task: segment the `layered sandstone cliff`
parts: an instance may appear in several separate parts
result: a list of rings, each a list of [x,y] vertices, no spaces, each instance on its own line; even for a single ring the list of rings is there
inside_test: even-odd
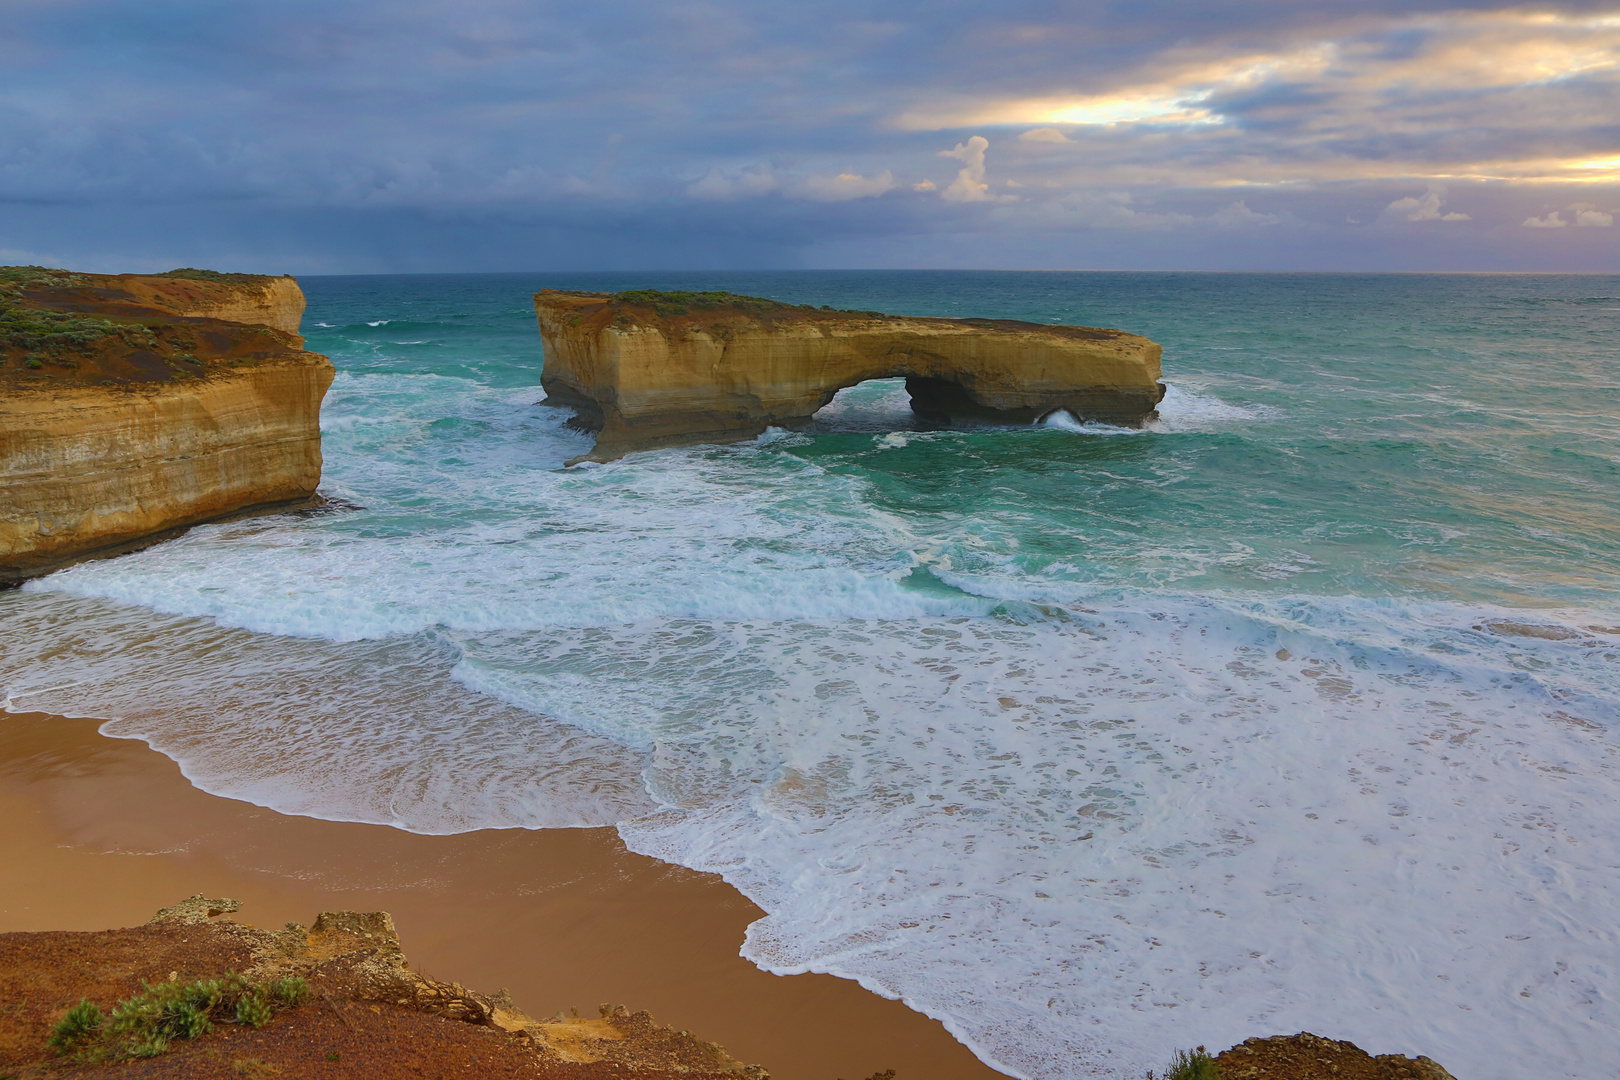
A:
[[[1152,415],[1162,395],[1159,345],[1123,331],[986,319],[911,318],[803,307],[723,293],[587,293],[544,290],[534,297],[545,354],[542,382],[550,403],[574,408],[577,424],[598,434],[591,460],[607,460],[637,449],[698,442],[732,441],[756,437],[769,426],[802,426],[841,389],[867,380],[905,377],[915,412],[939,420],[966,418],[1023,424],[1063,409],[1082,419],[1136,425]]]
[[[304,350],[295,331],[305,302],[295,280],[186,271],[179,277],[86,275],[32,268],[0,268],[0,584],[15,582],[90,555],[124,550],[202,521],[310,501],[321,474],[319,407],[334,372],[327,358]]]

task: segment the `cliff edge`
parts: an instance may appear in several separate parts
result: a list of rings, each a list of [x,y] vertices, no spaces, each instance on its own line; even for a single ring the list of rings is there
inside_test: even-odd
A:
[[[232,515],[295,505],[313,498],[322,472],[318,408],[335,372],[326,357],[303,350],[297,331],[305,297],[294,279],[185,270],[166,275],[91,275],[34,267],[0,267],[0,510],[0,587],[89,557],[129,550],[191,525]]]
[[[556,1016],[542,1021],[525,1016],[504,990],[489,996],[424,976],[407,962],[391,917],[386,912],[322,912],[310,927],[291,922],[280,932],[217,918],[240,908],[236,900],[197,895],[161,911],[144,926],[95,932],[19,932],[0,935],[0,1076],[37,1080],[65,1077],[202,1078],[350,1076],[386,1080],[453,1075],[505,1080],[770,1080],[765,1069],[740,1062],[718,1045],[657,1024],[647,1013],[604,1004],[599,1019]]]
[[[614,294],[542,290],[534,299],[545,354],[542,381],[549,403],[574,408],[577,426],[596,432],[597,443],[587,460],[610,460],[631,451],[659,446],[749,439],[771,426],[801,426],[842,388],[872,379],[905,377],[915,412],[930,418],[1026,423],[1063,409],[1081,419],[1135,425],[1152,416],[1161,397],[1159,345],[1139,336],[1116,330],[985,319],[916,318],[798,306],[726,293],[625,292]]]

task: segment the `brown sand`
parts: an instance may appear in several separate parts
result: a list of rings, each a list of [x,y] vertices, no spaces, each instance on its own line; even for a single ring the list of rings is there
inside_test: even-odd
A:
[[[532,1016],[571,1009],[594,1016],[599,1002],[620,1002],[723,1045],[738,1059],[765,1065],[777,1080],[854,1080],[893,1068],[899,1080],[990,1080],[1000,1075],[976,1060],[937,1023],[831,976],[773,977],[737,956],[746,925],[762,913],[721,880],[629,853],[611,830],[494,830],[448,837],[417,836],[386,827],[291,817],[196,790],[171,761],[140,743],[99,736],[97,722],[33,714],[0,715],[0,930],[89,930],[143,924],[158,908],[195,893],[241,899],[240,920],[271,928],[336,909],[390,911],[420,971],[488,992],[505,987]]]

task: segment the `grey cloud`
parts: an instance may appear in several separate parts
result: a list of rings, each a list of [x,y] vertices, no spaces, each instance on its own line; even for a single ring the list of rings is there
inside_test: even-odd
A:
[[[1402,258],[1433,177],[1446,176],[1446,203],[1416,225],[1446,220],[1461,260],[1482,240],[1535,260],[1546,237],[1521,223],[1556,212],[1568,223],[1565,258],[1615,266],[1617,257],[1585,249],[1617,201],[1588,184],[1592,207],[1573,211],[1568,177],[1519,176],[1511,190],[1490,187],[1502,169],[1620,154],[1614,70],[1579,71],[1537,84],[1416,83],[1464,14],[1513,9],[1375,0],[1348,17],[1324,3],[965,4],[715,2],[657,6],[623,2],[292,0],[276,5],[223,5],[195,0],[13,0],[0,46],[0,248],[96,259],[164,257],[158,262],[272,259],[331,269],[512,267],[537,258],[643,265],[786,265],[829,257],[913,259],[1151,258],[1171,261],[1294,258],[1291,238],[1314,229],[1316,259]],[[1148,79],[1295,53],[1325,36],[1340,43],[1333,63],[1244,74],[1200,99],[1212,122],[1079,125],[1033,118],[924,131],[897,128],[908,110],[1123,91]],[[1153,245],[1114,249],[1110,237],[1147,234]],[[1259,247],[1209,246],[1216,231]],[[1419,201],[1403,213],[1379,214],[1403,198]],[[167,235],[130,224],[169,221]]]

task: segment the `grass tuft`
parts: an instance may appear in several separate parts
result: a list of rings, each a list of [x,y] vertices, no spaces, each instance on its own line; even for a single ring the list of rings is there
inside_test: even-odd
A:
[[[723,309],[756,313],[799,311],[822,311],[864,315],[881,318],[887,317],[878,312],[836,309],[824,304],[819,309],[812,305],[797,305],[769,299],[749,296],[723,291],[666,291],[645,289],[624,291],[613,295],[610,300],[617,303],[652,307],[657,315],[662,318],[689,314],[693,311]]]
[[[1170,1065],[1165,1071],[1163,1080],[1221,1080],[1221,1075],[1215,1062],[1202,1045],[1191,1051],[1177,1051]]]
[[[216,1023],[239,1023],[261,1028],[279,1009],[293,1007],[306,999],[309,990],[304,978],[286,978],[259,985],[232,971],[222,978],[187,981],[176,979],[157,984],[145,984],[145,991],[116,1003],[104,1024],[98,1007],[85,1000],[65,1014],[48,1041],[59,1055],[72,1054],[80,1063],[91,1064],[124,1058],[150,1058],[163,1054],[175,1040],[195,1039],[211,1031]]]
[[[307,999],[309,992],[308,982],[301,977],[289,977],[270,982],[266,987],[270,997],[288,1007],[297,1006]]]
[[[76,1051],[82,1043],[96,1036],[102,1025],[102,1015],[98,1006],[86,999],[81,999],[57,1024],[46,1042],[59,1055]]]
[[[237,1021],[256,1028],[261,1027],[269,1021],[273,1014],[273,1008],[267,997],[256,994],[242,997],[237,1003],[235,1013]]]
[[[222,272],[207,269],[189,268],[179,268],[156,276],[180,279],[228,283],[262,280],[269,276],[262,275]]]

